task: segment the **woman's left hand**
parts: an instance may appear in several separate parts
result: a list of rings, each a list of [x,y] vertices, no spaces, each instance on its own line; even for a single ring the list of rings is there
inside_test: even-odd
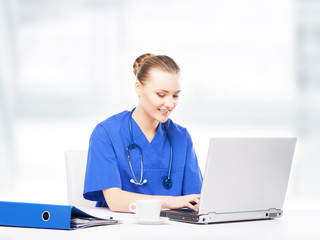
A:
[[[191,209],[195,211],[198,211],[198,207],[200,199],[200,195],[198,194],[190,194],[192,195],[187,195],[174,197],[170,197],[166,198],[163,202],[162,208],[167,209],[172,209],[187,208]]]

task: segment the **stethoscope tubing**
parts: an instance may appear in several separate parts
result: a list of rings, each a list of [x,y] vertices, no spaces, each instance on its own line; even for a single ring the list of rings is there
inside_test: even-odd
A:
[[[131,112],[129,118],[129,125],[130,137],[131,143],[127,146],[126,151],[129,164],[131,173],[133,177],[134,178],[129,181],[135,184],[140,186],[146,183],[147,181],[145,178],[143,181],[143,155],[142,148],[137,144],[134,141],[132,129],[132,115],[135,109],[135,107]],[[141,168],[140,177],[140,181],[138,182],[134,173],[131,162],[130,157],[130,152],[132,148],[136,148],[139,150],[141,158],[140,161]],[[171,175],[172,163],[173,151],[171,138],[168,131],[167,127],[164,123],[164,127],[168,137],[170,148],[170,159],[168,172],[168,176],[167,176],[163,178],[168,180],[167,181],[163,181],[163,184],[165,188],[170,189],[172,185]]]
[[[172,143],[171,138],[168,131],[167,126],[164,124],[165,129],[168,137],[170,148],[170,159],[169,166],[168,175],[168,179],[172,179],[171,178],[170,174],[171,176],[172,161],[172,153],[173,155]]]

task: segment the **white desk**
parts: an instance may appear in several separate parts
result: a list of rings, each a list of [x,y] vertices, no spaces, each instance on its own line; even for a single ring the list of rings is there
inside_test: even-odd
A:
[[[224,239],[253,239],[257,240],[272,239],[301,239],[305,240],[310,239],[320,239],[320,210],[290,210],[284,211],[284,216],[278,219],[272,220],[241,222],[217,224],[201,225],[182,223],[169,221],[169,223],[161,225],[140,225],[135,222],[134,215],[130,214],[113,213],[103,208],[96,208],[92,209],[82,209],[85,211],[99,217],[108,217],[112,216],[116,219],[122,220],[124,224],[88,228],[68,231],[64,230],[33,229],[29,228],[0,227],[0,240],[36,239],[56,240],[69,239],[84,240],[92,239],[96,240],[103,239],[128,239],[132,240],[155,239],[163,239],[167,240],[172,239]]]

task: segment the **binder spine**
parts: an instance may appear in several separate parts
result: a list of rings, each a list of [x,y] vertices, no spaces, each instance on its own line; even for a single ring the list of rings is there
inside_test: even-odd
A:
[[[70,206],[59,205],[39,204],[29,203],[7,202],[0,202],[0,225],[8,226],[23,227],[39,228],[58,229],[64,229],[69,230],[70,228],[71,211],[72,207]]]

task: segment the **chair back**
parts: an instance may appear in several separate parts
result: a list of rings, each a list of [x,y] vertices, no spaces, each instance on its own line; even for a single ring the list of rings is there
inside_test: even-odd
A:
[[[85,176],[87,159],[87,150],[76,150],[72,151],[65,151],[65,162],[67,178],[68,205],[87,207],[91,207],[95,206],[95,202],[84,199],[83,194]]]

